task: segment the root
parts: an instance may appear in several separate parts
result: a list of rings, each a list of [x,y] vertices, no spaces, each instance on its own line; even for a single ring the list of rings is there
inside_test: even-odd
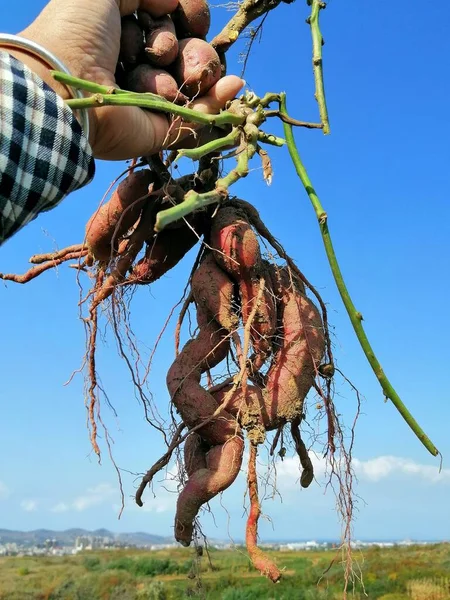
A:
[[[299,417],[291,423],[291,432],[293,440],[295,444],[296,451],[300,459],[300,462],[303,469],[300,481],[302,487],[305,488],[309,487],[314,477],[314,471],[312,463],[305,445],[301,437],[300,430],[300,419]]]
[[[153,223],[155,211],[153,206],[147,205],[143,210],[139,223],[128,240],[125,251],[118,257],[115,267],[104,281],[100,289],[96,290],[92,304],[96,307],[110,296],[118,284],[126,284],[126,275],[143,246],[147,238],[150,236],[153,229]]]
[[[57,260],[66,256],[67,254],[80,252],[87,249],[86,245],[80,244],[76,244],[67,247],[59,251],[51,253],[33,255],[29,260],[30,263],[35,264],[41,264],[48,261]]]
[[[181,423],[178,427],[174,435],[166,453],[149,469],[142,479],[141,483],[136,493],[135,498],[136,504],[141,507],[143,506],[142,497],[146,487],[150,484],[157,473],[167,466],[175,450],[187,436],[181,437],[181,434],[185,427],[184,423]]]
[[[98,313],[97,306],[92,303],[90,309],[90,317],[88,321],[89,334],[88,345],[87,360],[89,381],[88,396],[88,421],[91,434],[91,444],[94,451],[100,459],[100,450],[97,441],[97,425],[95,412],[98,407],[97,388],[98,388],[96,368],[96,362],[95,358],[98,327]],[[96,284],[94,289],[98,289],[102,286],[103,280],[103,273],[101,270],[97,277]]]
[[[254,567],[273,582],[275,583],[279,581],[281,577],[281,573],[279,569],[269,556],[268,556],[257,546],[258,530],[258,523],[261,511],[258,495],[258,487],[256,465],[257,447],[251,443],[247,479],[250,504],[250,510],[246,527],[246,545],[251,560]]]
[[[36,255],[31,258],[30,263],[34,261],[37,266],[31,268],[25,273],[20,275],[16,274],[4,274],[0,273],[0,279],[7,281],[11,281],[20,284],[25,284],[34,279],[46,271],[56,267],[66,261],[78,259],[85,257],[88,253],[87,249],[81,245],[72,247],[79,247],[79,249],[75,251],[66,251],[69,249],[61,250],[58,254],[57,258],[46,259],[41,257],[50,257],[50,254]]]
[[[119,328],[118,316],[116,308],[115,296],[113,296],[112,313],[112,323],[114,332],[118,346],[120,356],[125,362],[130,373],[135,392],[142,404],[146,420],[151,426],[162,434],[166,443],[167,443],[166,435],[162,424],[158,425],[158,419],[159,415],[156,415],[150,399],[147,396],[144,390],[144,387],[150,366],[150,364],[142,380],[139,376],[138,366],[141,359],[136,344],[132,341],[129,323],[127,321],[126,317],[124,318],[127,334],[129,347],[131,347],[131,352],[135,359],[135,365],[134,369],[129,357],[126,353]],[[123,311],[126,316],[127,312],[125,307]]]
[[[280,425],[277,430],[274,437],[270,450],[270,456],[272,457],[274,454],[278,444],[278,442],[283,431],[284,425]]]
[[[190,305],[194,301],[193,296],[191,291],[186,298],[184,302],[178,318],[175,333],[175,354],[177,357],[179,353],[180,343],[180,337],[182,325],[185,317]]]

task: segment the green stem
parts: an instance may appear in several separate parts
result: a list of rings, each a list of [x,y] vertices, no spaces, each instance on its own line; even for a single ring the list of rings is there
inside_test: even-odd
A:
[[[94,108],[105,106],[137,106],[144,109],[148,109],[178,116],[190,122],[205,125],[215,125],[220,126],[229,124],[234,125],[239,125],[245,122],[245,116],[224,111],[216,115],[208,115],[195,110],[177,105],[155,94],[150,93],[140,94],[98,84],[61,73],[56,71],[51,71],[54,79],[64,84],[93,93],[95,95],[81,99],[71,99],[66,102],[69,107],[75,110]]]
[[[366,357],[380,383],[385,397],[389,398],[418,438],[431,454],[436,456],[440,453],[410,413],[400,398],[385,374],[372,348],[362,325],[363,315],[356,310],[345,283],[335,253],[328,227],[327,214],[324,209],[303,164],[296,146],[292,126],[287,123],[283,123],[285,135],[289,152],[297,173],[308,195],[316,214],[329,263],[338,289],[358,339]],[[280,112],[286,115],[286,96],[282,94]]]
[[[236,128],[226,136],[212,141],[193,149],[183,149],[177,152],[177,160],[182,157],[186,157],[194,160],[198,160],[204,156],[230,146],[235,146],[237,143],[242,132]]]
[[[105,106],[136,106],[144,109],[148,109],[178,116],[189,122],[207,125],[215,125],[220,126],[229,124],[236,125],[242,124],[246,120],[244,116],[230,113],[225,111],[216,115],[205,114],[191,109],[174,104],[156,95],[147,93],[143,94],[133,93],[121,94],[96,94],[90,97],[79,99],[74,99],[66,101],[67,105],[74,110],[104,107]]]
[[[183,202],[166,210],[160,211],[157,215],[155,226],[154,228],[156,232],[160,232],[171,223],[186,217],[195,211],[206,207],[206,206],[220,202],[221,196],[216,189],[206,193],[200,194],[192,190],[186,193],[185,198]]]
[[[177,205],[158,213],[154,229],[158,232],[161,231],[171,223],[187,216],[196,210],[202,209],[212,204],[219,203],[228,198],[228,188],[237,181],[248,174],[248,168],[249,160],[253,157],[256,152],[256,144],[249,143],[247,147],[239,154],[236,167],[224,177],[217,180],[215,189],[209,192],[200,194],[192,190],[187,193],[183,202]]]
[[[286,145],[286,140],[280,137],[260,131],[259,130],[258,137],[258,141],[260,142],[279,147]]]
[[[58,71],[50,71],[52,77],[58,82],[76,89],[79,89],[96,94],[109,94],[113,93],[118,94],[126,94],[130,92],[111,86],[100,85],[90,81],[74,77]]]
[[[274,93],[266,93],[263,98],[262,97],[259,104],[263,107],[266,107],[270,105],[270,104],[274,102],[279,103],[280,99],[280,94]]]
[[[313,67],[315,82],[316,93],[315,94],[319,109],[320,116],[323,127],[323,134],[329,134],[330,130],[328,114],[325,95],[323,75],[323,64],[322,53],[323,39],[320,28],[319,19],[320,11],[326,7],[326,3],[320,0],[307,0],[308,5],[312,7],[310,16],[307,21],[310,25],[313,45]]]

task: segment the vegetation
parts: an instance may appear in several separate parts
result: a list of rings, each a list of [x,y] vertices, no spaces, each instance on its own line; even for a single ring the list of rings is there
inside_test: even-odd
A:
[[[1,557],[0,562],[0,600],[174,600],[189,598],[203,598],[209,600],[253,600],[266,599],[289,600],[336,600],[342,597],[343,577],[339,554],[321,551],[281,552],[270,551],[269,554],[283,570],[283,579],[276,586],[255,572],[244,552],[211,549],[209,556],[189,549],[176,548],[152,552],[135,550],[92,551],[73,556],[53,557]],[[450,544],[438,544],[431,546],[418,546],[368,549],[355,551],[354,560],[359,563],[367,597],[361,588],[355,591],[354,599],[361,600],[365,598],[381,600],[450,600]]]

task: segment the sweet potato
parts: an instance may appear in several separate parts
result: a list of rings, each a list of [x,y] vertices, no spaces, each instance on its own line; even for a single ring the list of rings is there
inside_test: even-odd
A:
[[[165,67],[174,62],[178,54],[178,43],[173,22],[169,15],[159,19],[154,19],[151,24],[151,28],[147,30],[145,37],[145,53],[148,60],[151,64],[161,67]]]
[[[144,258],[137,262],[133,269],[128,281],[138,284],[146,284],[154,282],[171,269],[193,248],[198,241],[201,234],[201,224],[197,218],[190,227],[183,222],[182,226],[176,229],[168,229],[158,233],[156,237],[148,242]]]
[[[215,255],[216,262],[237,281],[253,272],[257,276],[262,264],[261,254],[257,238],[249,223],[241,212],[233,207],[224,207],[219,210],[212,223],[211,232],[211,246],[216,250]]]
[[[167,386],[173,402],[188,427],[192,428],[211,416],[216,408],[216,404],[211,394],[200,385],[201,374],[220,363],[227,355],[229,348],[229,342],[226,331],[211,319],[200,331],[196,338],[186,344],[168,371],[167,380]],[[203,427],[199,432],[203,439],[214,445],[222,443],[227,439],[234,436],[236,432],[236,422],[227,412],[220,417],[215,419]]]
[[[246,219],[244,214],[232,207],[226,207],[219,210],[212,224],[211,233],[211,246],[215,251],[214,256],[216,261],[236,282],[239,286],[241,302],[243,323],[246,324],[258,300],[257,308],[251,326],[251,335],[252,345],[256,355],[254,364],[254,368],[259,368],[271,351],[272,341],[276,326],[276,311],[271,279],[264,263],[261,258],[259,245],[256,235]],[[261,297],[259,297],[260,281],[261,277],[266,281]]]
[[[148,169],[143,169],[129,174],[119,185],[108,202],[101,206],[99,210],[95,212],[86,225],[86,243],[91,254],[98,260],[109,261],[112,255],[117,248],[120,239],[136,221],[142,208],[148,197],[150,187],[155,181],[154,174]]]
[[[126,78],[126,86],[131,91],[142,93],[150,92],[162,96],[168,100],[182,104],[187,102],[187,97],[179,91],[177,82],[168,72],[151,66],[146,64],[141,64],[131,71]]]
[[[192,469],[199,466],[195,471],[190,469],[190,477],[178,500],[175,524],[175,538],[184,545],[189,545],[192,538],[193,522],[200,507],[215,495],[229,486],[238,475],[241,463],[244,445],[240,428],[235,419],[227,411],[223,412],[201,428],[198,433],[203,441],[204,463],[201,455],[202,448],[197,447],[195,460]],[[197,337],[186,344],[170,368],[167,377],[167,386],[173,402],[188,428],[192,428],[212,416],[216,408],[216,402],[213,396],[199,384],[202,373],[218,364],[226,357],[229,347],[227,332],[214,321],[209,319],[201,308],[198,310],[201,328]]]
[[[281,318],[278,332],[279,347],[273,358],[267,375],[265,388],[261,390],[252,386],[247,386],[245,399],[240,388],[236,391],[227,405],[228,412],[239,419],[241,425],[246,428],[250,423],[269,431],[276,429],[281,425],[288,422],[296,422],[303,412],[303,402],[313,383],[316,370],[322,360],[325,346],[323,324],[318,310],[311,300],[304,294],[302,286],[292,280],[284,267],[279,270],[279,285]],[[222,404],[224,398],[231,388],[231,385],[227,385],[212,393],[218,405]]]
[[[272,339],[275,333],[277,312],[276,311],[275,300],[270,277],[266,271],[262,269],[260,276],[264,278],[264,288],[260,296],[260,279],[251,276],[241,281],[239,287],[241,300],[242,320],[245,326],[249,319],[256,303],[257,303],[256,310],[251,323],[250,334],[252,346],[255,353],[253,364],[253,369],[259,369],[270,354],[272,350]]]
[[[182,91],[191,98],[199,95],[203,95],[221,78],[221,69],[219,57],[215,51],[206,41],[195,38],[187,38],[179,42],[179,53],[177,59],[173,65],[173,70],[174,76]]]
[[[233,483],[239,473],[242,462],[244,443],[243,439],[237,436],[227,440],[223,444],[211,447],[207,450],[204,441],[197,434],[188,447],[188,451],[192,454],[187,455],[185,446],[185,460],[190,469],[196,468],[191,472],[187,483],[178,498],[175,522],[175,539],[183,545],[188,546],[192,539],[193,523],[202,505],[207,502],[226,489]],[[196,449],[192,448],[196,443]]]
[[[280,347],[274,356],[267,377],[266,387],[263,393],[264,397],[264,404],[270,428],[275,429],[281,424],[291,421],[302,414],[304,400],[313,383],[316,371],[323,357],[325,346],[325,342],[323,324],[318,310],[314,304],[291,279],[286,269],[281,269],[281,275],[282,297],[281,298],[282,312],[280,338]]]
[[[204,38],[208,33],[210,26],[210,11],[207,0],[179,0],[178,6],[172,16],[175,23],[178,37],[181,38],[191,37]]]
[[[119,61],[132,65],[136,64],[138,58],[144,50],[144,37],[143,32],[136,19],[134,16],[127,16],[122,19],[121,24],[120,52]]]
[[[155,21],[155,17],[151,16],[147,11],[139,10],[137,12],[137,20],[140,26],[143,30],[146,33],[152,30],[154,21]],[[166,14],[163,14],[156,18],[162,18],[166,16]]]
[[[216,263],[212,254],[208,254],[203,261],[192,277],[191,288],[196,304],[206,310],[209,315],[213,318],[223,327],[229,331],[234,330],[238,324],[238,319],[232,308],[234,292],[234,287],[233,283],[226,274]]]
[[[155,1],[151,3],[151,7],[147,7],[149,12],[145,14],[147,14],[151,17],[156,18],[160,18],[175,11],[178,5],[178,0],[165,0],[164,4]],[[138,18],[140,15],[140,13],[145,12],[140,10],[138,12]]]
[[[245,391],[239,387],[227,402],[226,409],[248,433],[249,440],[256,445],[265,440],[265,432],[277,429],[287,423],[291,422],[291,432],[303,469],[300,481],[303,487],[308,487],[313,480],[314,470],[306,448],[301,438],[299,426],[302,418],[304,400],[313,383],[316,370],[323,356],[325,344],[323,326],[319,313],[315,306],[305,294],[303,284],[291,279],[286,269],[281,269],[274,284],[280,295],[279,307],[281,314],[279,334],[280,346],[273,359],[267,375],[265,387],[261,389],[253,386],[246,386]],[[225,385],[212,393],[218,407],[222,404],[232,388],[232,385]]]

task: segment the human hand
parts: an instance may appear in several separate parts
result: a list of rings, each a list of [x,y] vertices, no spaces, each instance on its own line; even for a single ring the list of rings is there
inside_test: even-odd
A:
[[[131,14],[139,8],[156,17],[172,12],[178,4],[177,0],[51,0],[34,22],[20,34],[42,45],[58,57],[68,68],[72,75],[108,86],[116,86],[114,75],[120,48],[121,17]],[[90,110],[90,141],[95,157],[107,160],[121,160],[156,153],[168,142],[169,122],[164,115],[148,112],[135,107],[113,107],[109,106]],[[244,83],[237,76],[228,76],[221,79],[202,97],[192,103],[192,107],[210,113],[217,112],[238,93]],[[67,91],[49,79],[48,73],[42,74],[43,66],[33,68],[67,100]],[[23,62],[29,62],[29,57],[22,56]]]

